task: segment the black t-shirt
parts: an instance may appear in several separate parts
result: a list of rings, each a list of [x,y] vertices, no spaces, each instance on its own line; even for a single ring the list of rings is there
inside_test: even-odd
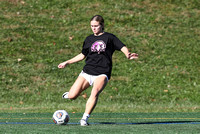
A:
[[[112,68],[112,56],[115,50],[121,50],[122,47],[125,46],[116,36],[110,33],[105,32],[105,33],[99,36],[94,36],[93,34],[87,37],[84,42],[83,44],[82,53],[83,54],[86,56],[86,61],[85,59],[86,64],[83,69],[84,72],[91,75],[96,75],[105,74],[109,77],[107,78],[110,79]]]

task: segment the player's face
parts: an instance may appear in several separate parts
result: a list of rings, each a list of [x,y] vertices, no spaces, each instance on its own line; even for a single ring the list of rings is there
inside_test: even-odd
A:
[[[94,34],[94,35],[98,35],[103,32],[102,27],[99,23],[98,21],[91,21],[91,28]]]

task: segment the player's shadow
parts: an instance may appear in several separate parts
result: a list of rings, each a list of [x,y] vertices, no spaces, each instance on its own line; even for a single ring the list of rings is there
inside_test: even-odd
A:
[[[101,122],[97,124],[103,124],[118,125],[137,125],[152,124],[200,124],[200,121],[169,121],[167,122],[137,122],[139,123],[135,122],[124,123],[114,122]]]

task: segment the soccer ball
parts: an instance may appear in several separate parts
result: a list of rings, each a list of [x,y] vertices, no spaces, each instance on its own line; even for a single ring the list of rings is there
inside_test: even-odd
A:
[[[69,120],[69,116],[67,112],[64,110],[58,110],[54,112],[53,117],[53,122],[58,125],[66,125],[67,124]]]

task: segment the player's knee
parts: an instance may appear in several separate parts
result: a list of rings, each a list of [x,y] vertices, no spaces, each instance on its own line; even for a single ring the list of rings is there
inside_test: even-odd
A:
[[[95,92],[91,92],[93,93],[89,96],[92,98],[96,98],[100,95],[101,91],[97,91]]]
[[[77,98],[77,95],[69,93],[68,96],[69,99],[74,100]]]

